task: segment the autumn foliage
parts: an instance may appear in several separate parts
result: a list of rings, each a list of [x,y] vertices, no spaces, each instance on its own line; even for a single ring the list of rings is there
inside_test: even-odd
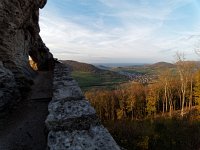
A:
[[[131,150],[150,149],[164,149],[168,150],[175,149],[183,149],[187,150],[200,148],[200,116],[199,110],[200,104],[200,72],[191,62],[185,62],[180,60],[177,64],[177,69],[167,69],[160,74],[158,79],[148,84],[144,84],[136,82],[129,82],[121,85],[113,89],[93,89],[86,92],[85,95],[87,98],[95,108],[99,117],[119,144],[124,147]]]

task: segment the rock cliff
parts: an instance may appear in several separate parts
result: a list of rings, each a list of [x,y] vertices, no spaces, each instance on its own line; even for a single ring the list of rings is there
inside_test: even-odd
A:
[[[29,87],[31,83],[31,78],[34,74],[34,72],[31,68],[29,64],[29,55],[37,63],[38,69],[43,70],[48,68],[48,60],[52,59],[53,57],[49,50],[45,45],[42,40],[39,34],[40,30],[38,22],[39,22],[39,9],[44,7],[47,1],[48,0],[1,0],[0,3],[0,65],[0,76],[4,76],[0,78],[0,89],[7,89],[8,85],[10,90],[1,90],[0,95],[0,110],[4,109],[10,104],[14,101],[25,93]]]

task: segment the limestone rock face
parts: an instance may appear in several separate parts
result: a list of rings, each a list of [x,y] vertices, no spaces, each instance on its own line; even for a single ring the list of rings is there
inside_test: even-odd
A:
[[[16,85],[14,76],[12,72],[4,67],[1,61],[0,62],[0,90],[1,88],[0,93],[0,111],[4,110],[7,107],[11,104],[13,100],[13,97],[14,95],[16,99],[19,95],[19,90],[18,92],[17,87]]]
[[[54,58],[53,56],[43,42],[39,34],[40,30],[39,25],[39,8],[43,8],[48,0],[1,0],[0,3],[0,60],[5,68],[9,70],[13,73],[14,78],[14,82],[16,82],[17,86],[21,93],[31,85],[29,84],[34,73],[29,64],[29,56],[31,56],[34,61],[37,62],[38,68],[40,70],[44,70],[48,68],[48,61]],[[2,90],[0,89],[0,90],[2,94]]]
[[[30,55],[34,61],[38,63],[38,65],[42,68],[45,63],[47,59],[52,58],[52,55],[49,50],[45,45],[39,35],[40,30],[38,22],[39,22],[39,8],[42,8],[46,4],[46,0],[1,0],[0,3],[0,55],[0,59],[4,64],[8,68],[13,72],[13,71],[27,75],[31,74],[30,73],[30,68],[28,62],[28,55]]]

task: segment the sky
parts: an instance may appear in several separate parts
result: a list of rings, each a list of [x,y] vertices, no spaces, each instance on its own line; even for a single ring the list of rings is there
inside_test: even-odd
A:
[[[186,60],[200,60],[200,57],[194,52],[200,48],[200,0],[48,0],[46,6],[40,10],[40,34],[43,40],[54,56],[56,58],[64,60],[73,60],[90,63],[152,63],[160,61],[175,62],[176,60],[175,56],[177,52],[184,53]]]

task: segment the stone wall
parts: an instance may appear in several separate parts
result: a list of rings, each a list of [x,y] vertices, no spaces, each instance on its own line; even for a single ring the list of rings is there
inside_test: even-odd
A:
[[[6,80],[7,83],[4,83],[6,78],[0,78],[0,97],[4,97],[0,99],[0,110],[5,109],[9,103],[16,101],[17,97],[21,98],[23,94],[26,93],[31,83],[32,78],[34,74],[34,72],[31,68],[29,64],[29,54],[35,62],[37,62],[39,70],[46,69],[49,59],[53,58],[52,54],[50,53],[48,49],[43,42],[39,34],[40,30],[39,25],[39,8],[43,8],[47,1],[48,0],[1,0],[0,3],[0,65],[0,76],[4,76],[4,74],[9,72],[9,78],[11,78],[12,83],[11,85],[9,80]],[[13,85],[12,92],[4,90],[8,85],[10,90]]]
[[[98,118],[94,109],[90,104],[85,98],[82,93],[80,88],[77,83],[70,75],[69,69],[65,65],[57,63],[54,70],[53,89],[53,96],[52,100],[49,104],[48,108],[49,114],[45,122],[47,127],[49,131],[48,138],[48,148],[51,150],[63,150],[67,149],[72,150],[118,150],[120,149],[112,137],[107,130],[101,124]]]

